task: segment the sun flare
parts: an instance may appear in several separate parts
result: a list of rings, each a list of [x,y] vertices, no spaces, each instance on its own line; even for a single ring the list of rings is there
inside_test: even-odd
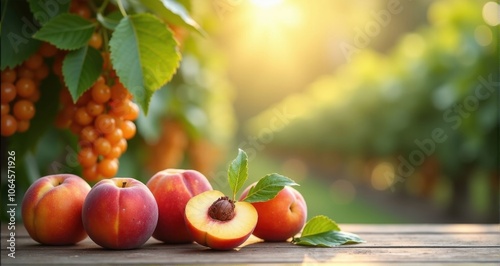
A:
[[[277,6],[283,2],[283,0],[251,0],[251,3],[255,6],[259,8],[268,9],[266,8],[271,8]]]

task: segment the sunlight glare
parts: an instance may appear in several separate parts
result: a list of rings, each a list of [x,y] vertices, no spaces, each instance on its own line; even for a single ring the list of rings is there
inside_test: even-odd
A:
[[[256,6],[257,7],[265,9],[269,8],[274,7],[282,3],[284,1],[282,0],[251,0],[252,4]]]

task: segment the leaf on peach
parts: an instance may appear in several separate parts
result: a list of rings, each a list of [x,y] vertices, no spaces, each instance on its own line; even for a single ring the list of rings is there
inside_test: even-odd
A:
[[[243,200],[244,201],[252,203],[255,202],[262,202],[267,201],[272,199],[286,186],[299,186],[296,182],[282,175],[276,173],[272,173],[265,176],[258,181],[256,185],[251,188],[247,195]]]
[[[228,178],[229,184],[233,193],[233,201],[235,198],[237,193],[241,188],[244,184],[248,177],[248,157],[246,153],[242,149],[238,149],[238,154],[236,158],[232,161],[229,167],[228,174]]]

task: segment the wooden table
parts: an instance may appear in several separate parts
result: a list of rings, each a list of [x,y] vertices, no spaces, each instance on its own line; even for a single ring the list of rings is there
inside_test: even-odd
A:
[[[9,231],[6,226],[2,224],[2,247],[1,256],[2,264],[18,264],[22,265],[35,264],[152,264],[256,264],[306,264],[361,263],[385,264],[389,263],[398,264],[437,264],[476,263],[500,265],[500,225],[461,225],[457,224],[443,225],[341,225],[342,230],[357,234],[368,242],[362,244],[342,246],[337,248],[316,248],[297,246],[290,243],[265,243],[252,236],[239,250],[227,251],[214,251],[196,244],[166,245],[151,238],[141,249],[120,251],[105,250],[96,245],[88,238],[74,246],[47,246],[39,245],[30,238],[22,225],[16,225],[15,259],[8,257],[9,252],[6,248]]]

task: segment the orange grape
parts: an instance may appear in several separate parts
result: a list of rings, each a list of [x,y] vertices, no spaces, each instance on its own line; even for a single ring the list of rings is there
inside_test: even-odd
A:
[[[97,170],[97,165],[95,164],[93,165],[88,167],[84,167],[82,170],[82,176],[88,181],[97,181],[99,177]]]
[[[35,114],[35,108],[32,102],[31,102],[27,100],[19,100],[14,104],[13,109],[13,115],[19,120],[30,120]]]
[[[93,117],[88,113],[86,108],[84,107],[79,107],[76,111],[73,118],[74,122],[78,123],[79,125],[84,126],[91,124],[93,120]]]
[[[91,100],[87,103],[86,109],[89,114],[89,115],[93,116],[97,116],[103,113],[104,109],[105,109],[103,104],[96,103],[95,101]]]
[[[100,103],[101,104],[105,103],[109,100],[111,96],[111,92],[110,87],[103,83],[96,83],[91,89],[91,94],[92,98],[96,103]]]
[[[1,135],[7,137],[13,135],[17,130],[17,120],[11,115],[7,115],[2,115],[1,118]]]
[[[22,66],[17,68],[17,74],[18,78],[23,78],[32,79],[36,76],[35,75],[34,71],[24,66]]]
[[[105,137],[110,143],[111,145],[115,145],[116,144],[123,138],[123,134],[121,129],[120,128],[116,128],[115,130],[110,133],[106,134]]]
[[[120,127],[123,133],[123,137],[128,140],[129,139],[130,139],[134,136],[136,132],[136,128],[135,124],[132,121],[128,120],[124,120]]]
[[[20,133],[24,132],[28,130],[30,125],[30,121],[28,120],[18,120],[17,123],[17,132],[21,132]]]
[[[109,178],[114,177],[116,174],[118,170],[118,166],[119,164],[118,159],[113,159],[105,158],[99,162],[97,166],[97,172],[104,177]]]
[[[44,57],[52,57],[56,55],[58,51],[56,47],[53,45],[47,42],[42,42],[42,43],[39,49],[38,53]]]
[[[43,57],[39,54],[34,54],[30,57],[25,61],[24,60],[23,66],[26,66],[28,69],[35,70],[41,67],[43,63]]]
[[[102,137],[101,137],[97,139],[96,140],[94,143],[94,149],[98,155],[106,155],[110,152],[112,147],[110,143],[106,138]]]
[[[24,78],[20,78],[16,83],[17,90],[17,94],[21,97],[29,97],[35,92],[36,86],[36,85],[32,79]]]
[[[92,148],[88,147],[80,150],[78,154],[78,160],[82,167],[90,167],[96,164],[98,158],[97,154],[95,154]]]
[[[2,84],[4,82],[13,83],[16,81],[17,75],[16,71],[12,69],[8,68],[4,69],[6,70],[1,71],[1,80]]]
[[[97,32],[94,32],[92,35],[90,40],[89,41],[89,45],[94,48],[98,50],[100,50],[102,46],[103,42],[102,36]]]
[[[10,108],[9,104],[5,103],[2,103],[1,106],[1,113],[2,117],[4,115],[9,114],[10,110]]]
[[[8,103],[15,99],[17,92],[16,86],[12,83],[8,82],[3,82],[2,80],[1,87],[1,102],[4,103]]]
[[[116,127],[115,124],[115,120],[113,116],[106,114],[101,114],[95,119],[95,123],[94,125],[98,131],[99,132],[104,134],[108,134],[114,131]]]
[[[80,133],[80,140],[86,142],[91,143],[95,141],[99,136],[99,134],[95,128],[91,125],[88,125],[83,128]]]
[[[135,120],[138,118],[139,114],[139,108],[137,104],[131,101],[128,101],[128,111],[123,117],[124,119],[129,120]]]

